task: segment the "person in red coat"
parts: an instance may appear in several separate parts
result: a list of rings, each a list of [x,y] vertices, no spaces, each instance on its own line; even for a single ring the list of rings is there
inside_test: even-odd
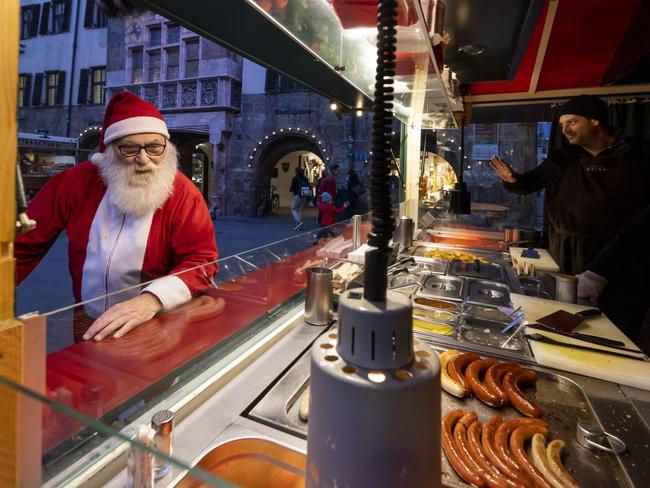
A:
[[[17,236],[14,249],[18,283],[25,279],[46,254],[61,232],[65,230],[68,237],[69,270],[72,278],[74,296],[77,301],[93,300],[84,305],[85,312],[95,321],[87,330],[78,331],[75,322],[75,338],[100,340],[110,335],[117,339],[160,312],[179,306],[209,287],[218,270],[216,262],[218,255],[212,221],[201,194],[193,183],[177,169],[178,152],[169,139],[168,129],[158,109],[129,92],[115,94],[107,105],[100,140],[99,152],[92,155],[91,159],[52,177],[30,203],[28,213],[38,224],[34,230]],[[122,291],[113,297],[109,294]]]
[[[317,190],[316,195],[318,205],[320,209],[321,198],[324,193],[329,193],[333,199],[335,199],[337,190],[336,183],[336,179],[338,174],[339,168],[338,164],[334,164],[325,170],[324,176],[319,181],[316,190]],[[318,220],[319,225],[326,225],[322,223],[322,214],[319,209]]]
[[[337,208],[332,202],[332,197],[327,191],[321,195],[321,202],[319,205],[319,209],[321,216],[321,226],[323,227],[331,225],[336,223],[336,215],[342,213],[349,206],[349,202],[345,202],[342,207]]]

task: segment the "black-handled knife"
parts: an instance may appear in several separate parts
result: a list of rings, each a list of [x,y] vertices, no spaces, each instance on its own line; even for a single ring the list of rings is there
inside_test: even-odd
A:
[[[594,352],[637,360],[647,362],[647,356],[641,351],[637,352],[643,356],[635,356],[619,352],[586,346],[579,345],[571,343],[571,344],[555,340],[542,334],[532,333],[534,334],[526,334],[524,337],[531,340],[548,344]]]
[[[573,314],[578,315],[584,318],[595,316],[602,314],[601,310],[597,308],[593,308],[589,309],[586,309],[581,311],[575,312]]]
[[[624,342],[583,333],[575,332],[574,331],[570,332],[563,331],[543,324],[535,323],[531,323],[526,326],[535,329],[549,332],[568,337],[609,347],[619,348],[623,350],[636,351],[632,349],[627,349]]]

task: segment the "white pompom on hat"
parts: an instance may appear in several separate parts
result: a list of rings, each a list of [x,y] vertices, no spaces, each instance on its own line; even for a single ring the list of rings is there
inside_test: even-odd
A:
[[[113,96],[106,107],[100,140],[99,151],[103,152],[108,144],[115,140],[129,135],[147,133],[153,133],[160,134],[169,140],[170,136],[167,127],[162,115],[154,105],[147,102],[130,92],[124,91]]]

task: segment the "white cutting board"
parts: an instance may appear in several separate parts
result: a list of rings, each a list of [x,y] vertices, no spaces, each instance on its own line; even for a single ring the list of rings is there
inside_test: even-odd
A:
[[[600,353],[541,343],[534,341],[529,341],[536,360],[541,365],[546,366],[605,380],[646,390],[650,390],[650,362],[644,362]],[[534,322],[539,318],[561,309],[572,313],[590,308],[589,306],[570,304],[517,294],[511,294],[511,298],[515,307],[521,306],[525,319],[529,322]],[[630,339],[625,336],[605,315],[587,318],[575,331],[622,341],[629,348],[638,349]],[[540,333],[564,342],[572,342],[570,338],[526,328],[527,333]],[[590,347],[600,347],[581,341],[575,342]]]
[[[557,264],[546,249],[535,248],[538,252],[540,256],[539,259],[521,257],[521,252],[528,248],[518,247],[510,247],[509,249],[511,257],[521,262],[526,262],[534,265],[535,269],[538,270],[553,272],[559,272],[560,269],[558,264]]]

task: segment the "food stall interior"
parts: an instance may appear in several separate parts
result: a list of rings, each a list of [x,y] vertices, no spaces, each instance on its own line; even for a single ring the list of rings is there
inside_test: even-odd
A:
[[[397,54],[394,113],[416,146],[403,145],[400,157],[406,174],[406,202],[394,211],[418,222],[414,243],[395,252],[385,273],[387,289],[412,305],[414,370],[435,355],[457,359],[454,349],[465,352],[466,364],[509,365],[537,378],[534,386],[525,390],[525,400],[497,410],[477,394],[441,392],[441,416],[460,409],[485,428],[497,412],[504,423],[519,418],[526,408],[539,407],[549,439],[562,439],[566,469],[583,486],[644,486],[650,464],[650,364],[644,354],[604,316],[586,317],[587,333],[619,342],[614,348],[590,343],[596,350],[565,349],[535,339],[537,320],[560,309],[577,314],[587,306],[553,302],[555,289],[547,274],[527,276],[525,259],[513,259],[513,241],[527,245],[539,236],[505,239],[500,208],[486,207],[494,218],[480,221],[474,215],[453,215],[444,201],[420,201],[419,141],[422,129],[452,130],[477,118],[484,122],[519,120],[521,104],[541,106],[536,115],[548,113],[551,105],[576,93],[636,97],[650,93],[643,69],[650,48],[640,29],[649,16],[649,2],[578,1],[538,0],[530,2],[479,2],[402,0],[398,2]],[[74,342],[72,322],[83,320],[85,306],[138,293],[130,290],[22,319],[36,330],[47,320],[48,343],[60,344],[46,356],[45,391],[32,390],[1,378],[3,384],[42,405],[42,480],[45,486],[124,486],[128,450],[152,453],[150,446],[139,441],[135,431],[158,410],[169,409],[176,413],[175,450],[168,460],[173,467],[160,486],[269,486],[300,486],[307,472],[305,457],[309,415],[311,346],[332,352],[339,341],[337,325],[313,326],[303,321],[307,269],[327,266],[333,271],[335,319],[337,302],[363,283],[367,263],[353,259],[354,241],[366,242],[378,223],[368,215],[331,226],[336,238],[323,238],[311,232],[219,260],[219,273],[211,288],[192,302],[156,317],[118,341]],[[154,11],[302,83],[349,109],[369,109],[374,95],[375,48],[367,40],[375,25],[376,1],[306,0],[301,2],[140,0],[137,5]],[[441,455],[441,473],[444,486],[470,486],[452,459]],[[443,49],[432,44],[431,34],[449,32],[452,41]],[[586,15],[580,21],[584,43],[572,41],[579,12]]]

